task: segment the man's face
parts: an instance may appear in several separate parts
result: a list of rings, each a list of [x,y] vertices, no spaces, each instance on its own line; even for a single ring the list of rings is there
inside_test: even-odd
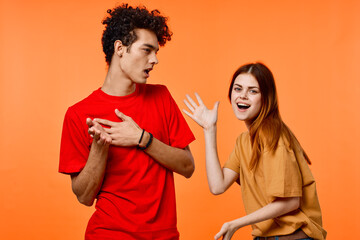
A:
[[[154,65],[158,63],[158,60],[156,55],[159,49],[158,41],[156,35],[152,31],[144,29],[134,29],[137,36],[137,40],[129,47],[126,47],[120,60],[120,67],[125,77],[135,83],[146,83],[147,79],[149,76],[149,72],[153,69]]]

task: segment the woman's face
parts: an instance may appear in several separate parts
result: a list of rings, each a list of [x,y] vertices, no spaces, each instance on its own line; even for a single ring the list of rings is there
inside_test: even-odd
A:
[[[231,103],[235,116],[240,120],[245,121],[246,126],[249,127],[254,119],[259,114],[261,107],[261,95],[259,85],[256,79],[252,74],[248,73],[242,73],[237,76],[234,82],[231,95]]]

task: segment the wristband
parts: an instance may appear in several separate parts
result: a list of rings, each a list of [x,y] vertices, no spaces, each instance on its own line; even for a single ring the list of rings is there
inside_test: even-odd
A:
[[[140,139],[138,143],[137,147],[141,147],[138,145],[141,143],[145,130],[144,128],[142,131],[142,133]]]
[[[144,150],[148,148],[152,142],[153,138],[153,136],[149,131],[150,138],[149,136],[149,140],[145,147],[140,147],[138,144],[138,148],[141,150]]]

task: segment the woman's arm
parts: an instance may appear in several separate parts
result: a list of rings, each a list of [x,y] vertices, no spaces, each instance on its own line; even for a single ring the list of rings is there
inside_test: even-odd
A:
[[[231,170],[226,168],[222,169],[218,157],[216,136],[217,132],[217,127],[216,127],[218,111],[219,102],[216,102],[213,109],[209,110],[204,104],[202,100],[199,95],[195,93],[197,99],[199,104],[198,104],[188,95],[186,95],[187,99],[184,101],[190,112],[183,110],[185,114],[186,114],[203,128],[204,132],[205,140],[206,164],[206,168],[209,187],[211,192],[216,195],[225,192],[238,177],[237,173]]]
[[[218,156],[216,135],[217,129],[216,131],[216,124],[213,128],[205,129],[204,128],[205,143],[206,165],[206,169],[209,188],[212,194],[217,195],[224,193],[236,180],[239,176],[239,174],[232,170],[227,168],[221,168]]]
[[[300,204],[300,197],[291,197],[289,198],[276,198],[274,201],[252,213],[243,217],[223,224],[223,225],[219,233],[216,234],[214,238],[216,240],[223,237],[223,240],[230,240],[233,235],[238,229],[242,227],[260,222],[278,217],[295,210],[299,208]]]

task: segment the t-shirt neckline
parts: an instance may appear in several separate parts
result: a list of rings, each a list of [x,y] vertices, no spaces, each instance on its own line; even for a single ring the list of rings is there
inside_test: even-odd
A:
[[[136,84],[135,91],[132,93],[128,95],[122,96],[118,96],[110,95],[106,93],[100,87],[94,92],[96,93],[102,98],[112,101],[119,101],[130,100],[135,98],[139,95],[140,89],[140,84]]]

